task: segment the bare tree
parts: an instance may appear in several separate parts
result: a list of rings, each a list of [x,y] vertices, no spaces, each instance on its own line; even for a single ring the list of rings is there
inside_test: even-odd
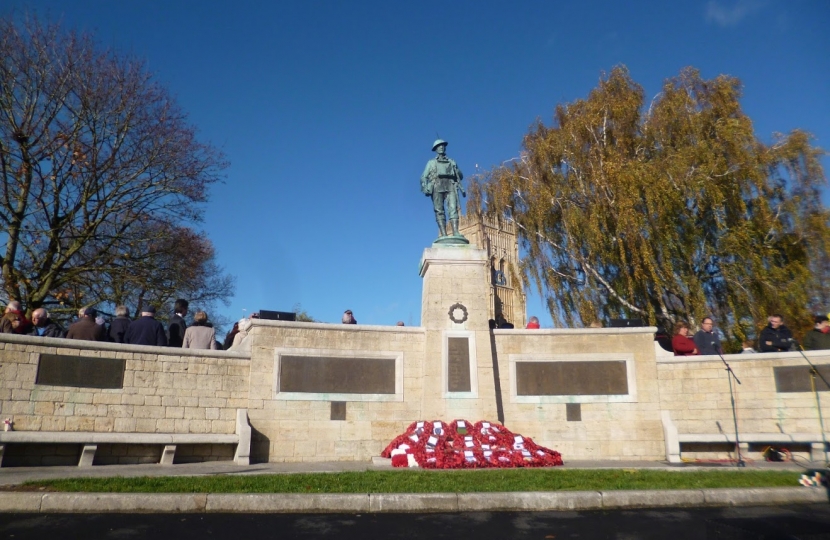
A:
[[[188,227],[199,222],[210,184],[216,182],[226,165],[222,152],[197,140],[195,131],[168,92],[155,82],[142,61],[98,48],[92,37],[30,19],[21,24],[10,18],[0,19],[0,233],[5,250],[0,251],[4,294],[23,301],[29,311],[46,304],[71,308],[103,302],[142,301],[164,302],[183,289],[198,297],[200,281],[195,281],[190,269],[205,278],[221,281],[217,299],[226,300],[234,286],[215,264],[212,244]]]

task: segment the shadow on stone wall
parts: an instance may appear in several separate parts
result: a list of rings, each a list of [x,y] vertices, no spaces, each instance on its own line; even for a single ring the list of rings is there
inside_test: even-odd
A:
[[[270,452],[270,439],[262,433],[258,431],[255,427],[251,426],[251,444],[250,463],[265,463],[269,462]]]

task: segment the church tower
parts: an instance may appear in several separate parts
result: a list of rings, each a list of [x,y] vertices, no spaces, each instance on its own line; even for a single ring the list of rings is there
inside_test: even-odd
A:
[[[518,240],[515,223],[507,221],[499,217],[481,216],[468,214],[460,216],[460,231],[473,245],[487,252],[489,263],[488,282],[490,318],[494,320],[496,313],[502,313],[507,320],[517,328],[524,328],[526,324],[526,297],[523,290],[519,272]]]

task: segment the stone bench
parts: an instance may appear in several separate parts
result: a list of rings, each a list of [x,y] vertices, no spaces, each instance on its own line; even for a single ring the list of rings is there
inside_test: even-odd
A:
[[[159,464],[172,466],[177,445],[190,444],[236,444],[234,460],[239,465],[249,465],[250,457],[251,428],[248,422],[247,409],[237,409],[236,434],[202,434],[97,432],[80,432],[18,431],[0,432],[0,465],[1,467],[5,446],[9,444],[79,444],[83,446],[78,466],[92,466],[98,444],[123,444],[164,445]]]
[[[811,460],[825,460],[830,454],[823,441],[820,433],[811,434],[799,433],[782,433],[739,433],[740,449],[742,453],[749,451],[749,444],[787,445],[792,444],[809,444]],[[735,433],[679,434],[676,427],[671,419],[669,411],[663,410],[662,415],[662,420],[666,450],[666,460],[671,463],[682,463],[680,443],[700,443],[704,444],[719,443],[728,443],[735,444]],[[830,441],[830,434],[825,433],[826,437]]]

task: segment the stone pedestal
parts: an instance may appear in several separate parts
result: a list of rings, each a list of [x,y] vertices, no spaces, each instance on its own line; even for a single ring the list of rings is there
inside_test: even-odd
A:
[[[488,262],[486,252],[468,245],[448,246],[434,245],[424,251],[419,272],[423,279],[421,325],[426,329],[423,371],[423,418],[449,421],[459,418],[465,418],[473,422],[481,419],[496,420],[495,391],[490,333],[488,324],[489,306],[487,282]]]

